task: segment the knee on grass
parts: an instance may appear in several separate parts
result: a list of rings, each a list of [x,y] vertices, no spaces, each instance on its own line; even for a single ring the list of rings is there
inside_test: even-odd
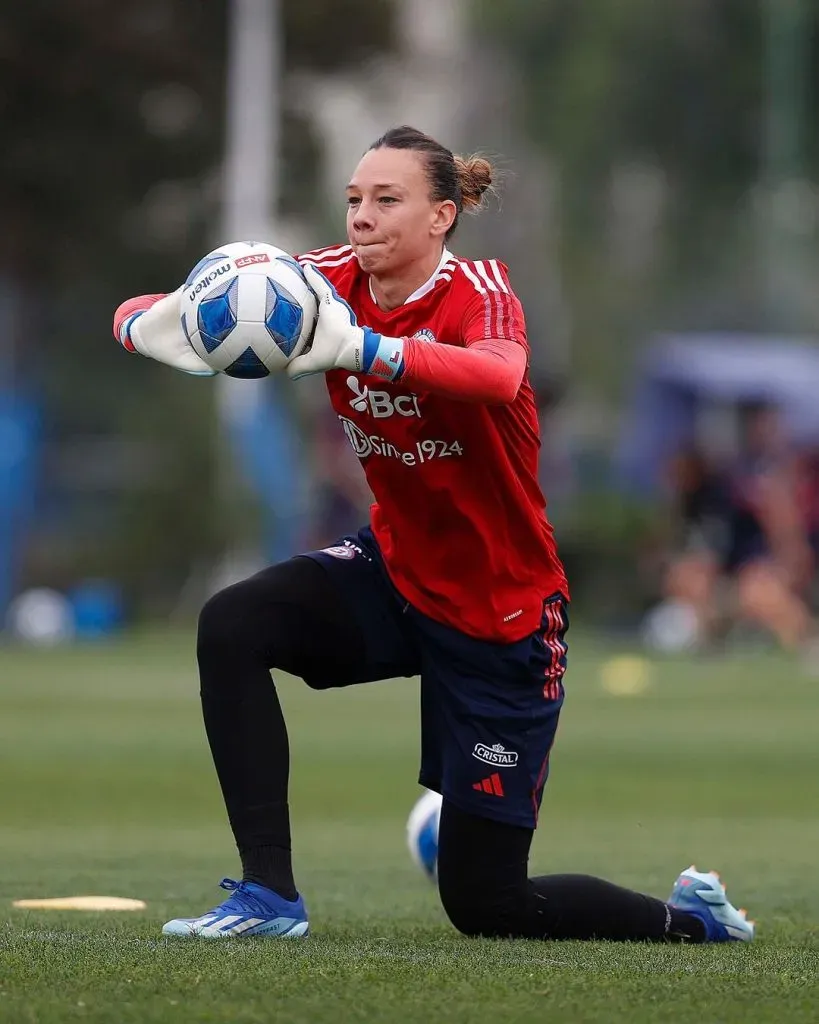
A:
[[[523,908],[526,901],[526,893],[519,886],[499,887],[490,887],[479,882],[473,884],[460,877],[445,877],[439,877],[439,893],[444,910],[452,925],[462,934],[469,937],[485,937],[489,938],[508,937],[518,934]]]

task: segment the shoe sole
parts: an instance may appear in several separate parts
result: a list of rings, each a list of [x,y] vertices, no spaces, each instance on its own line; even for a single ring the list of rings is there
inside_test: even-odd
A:
[[[266,931],[261,930],[248,933],[234,933],[214,930],[210,931],[206,928],[195,930],[166,930],[167,926],[163,927],[162,934],[169,937],[183,939],[202,939],[211,941],[217,940],[255,938],[274,939],[287,939],[304,938],[309,936],[309,921],[295,923],[291,928],[284,932],[277,932],[272,930]]]

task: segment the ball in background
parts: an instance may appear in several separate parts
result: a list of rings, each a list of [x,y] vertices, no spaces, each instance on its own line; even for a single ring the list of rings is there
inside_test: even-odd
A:
[[[435,881],[437,873],[438,840],[442,798],[440,794],[427,790],[417,800],[410,813],[407,823],[407,842],[412,859],[421,869],[430,881]]]
[[[304,351],[312,338],[317,312],[316,298],[296,260],[287,252],[271,244],[259,242],[232,242],[215,249],[198,262],[187,277],[181,298],[181,320],[183,331],[196,352],[212,369],[232,377],[254,379],[282,371],[290,360]]]
[[[697,650],[703,641],[700,620],[695,609],[687,602],[676,600],[664,600],[647,613],[641,627],[643,642],[649,649],[666,654],[677,654]]]
[[[7,626],[12,636],[25,643],[37,646],[52,646],[68,642],[75,637],[75,624],[73,611],[70,600],[63,594],[50,588],[40,587],[24,591],[12,601],[7,613]]]

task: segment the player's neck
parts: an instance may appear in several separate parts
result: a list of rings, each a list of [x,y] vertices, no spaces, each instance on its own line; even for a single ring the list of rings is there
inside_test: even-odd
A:
[[[442,251],[433,253],[425,259],[414,262],[394,275],[379,276],[370,274],[370,285],[378,307],[388,313],[404,304],[409,297],[426,283],[435,272],[442,258]]]

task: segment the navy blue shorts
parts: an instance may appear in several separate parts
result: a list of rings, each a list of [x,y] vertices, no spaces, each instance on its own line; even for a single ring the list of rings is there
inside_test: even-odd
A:
[[[544,600],[542,623],[538,631],[512,644],[479,640],[429,618],[404,599],[390,581],[373,534],[368,527],[328,548],[306,554],[326,568],[337,586],[341,598],[356,610],[366,642],[366,660],[344,679],[307,679],[308,685],[320,689],[398,677],[421,675],[421,762],[419,784],[437,792],[465,812],[528,828],[535,828],[564,694],[562,679],[566,668],[568,611],[566,599],[558,592]]]

